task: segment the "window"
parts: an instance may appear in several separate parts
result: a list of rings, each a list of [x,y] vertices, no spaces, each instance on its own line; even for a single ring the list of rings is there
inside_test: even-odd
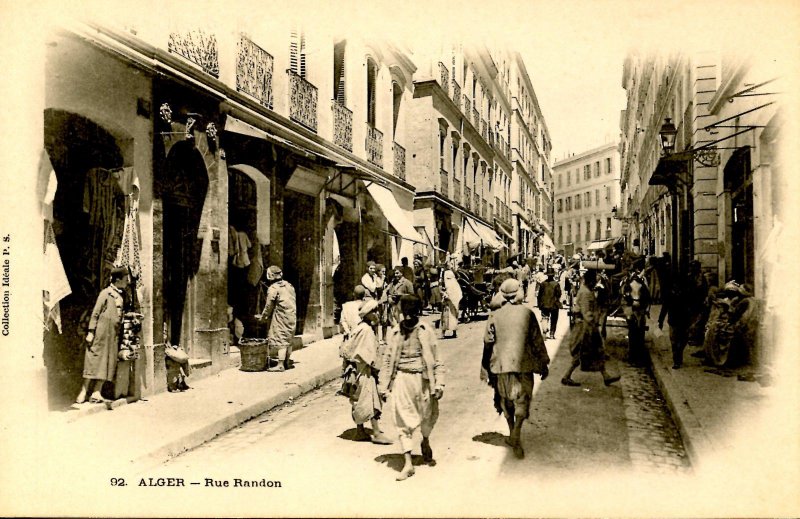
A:
[[[560,225],[558,227],[558,243],[564,243],[563,227]]]
[[[579,240],[581,235],[581,224],[579,221],[576,225],[576,232],[575,234],[576,240]]]
[[[566,200],[566,211],[569,212],[572,208],[572,197],[567,197]]]
[[[581,198],[580,194],[576,194],[578,195],[575,195],[575,208],[576,210],[581,208]]]
[[[590,242],[591,238],[591,223],[588,219],[586,222],[585,233],[585,240]]]
[[[557,212],[560,213],[562,212],[562,199],[558,199],[556,204],[557,206]]]
[[[293,28],[290,35],[290,69],[296,74],[305,79],[306,77],[306,53],[305,36],[302,30],[298,28]]]
[[[396,140],[397,129],[397,125],[402,99],[402,87],[398,83],[394,82],[393,83],[393,139]]]
[[[589,180],[591,177],[590,164],[589,166],[588,164],[584,166],[584,180]]]
[[[445,139],[446,137],[444,133],[440,131],[440,154],[439,152],[440,158],[440,170],[444,169],[444,153]]]
[[[571,171],[567,171],[566,175],[566,179],[567,181],[566,185],[569,186],[571,185],[571,176],[572,172]]]
[[[600,162],[598,161],[594,163],[594,175],[595,177],[599,177],[600,175]]]
[[[600,205],[600,202],[599,189],[596,189],[595,192],[595,205],[598,206]]]
[[[606,218],[606,237],[607,239],[611,237],[611,218]]]
[[[567,235],[567,242],[565,243],[569,243],[572,242],[572,224],[568,224],[567,229],[568,234]]]
[[[591,199],[590,192],[586,192],[584,195],[584,206],[588,208],[589,207],[591,207]]]
[[[368,59],[367,64],[367,103],[368,107],[367,114],[368,118],[367,122],[374,127],[376,120],[376,89],[377,67],[376,63],[372,59]]]
[[[557,187],[560,189],[562,186],[562,176],[560,173],[557,178]]]
[[[608,205],[609,202],[610,203],[611,188],[608,186],[606,186],[605,189],[605,199]]]
[[[601,220],[597,218],[596,223],[595,240],[599,240],[601,237]]]
[[[610,174],[611,172],[611,158],[606,158],[605,161],[605,174]]]
[[[334,57],[333,80],[333,97],[341,106],[346,106],[345,91],[345,53],[346,41],[342,40],[334,45]]]

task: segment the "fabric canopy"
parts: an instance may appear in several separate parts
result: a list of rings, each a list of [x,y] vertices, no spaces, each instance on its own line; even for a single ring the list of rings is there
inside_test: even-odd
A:
[[[406,214],[400,207],[390,190],[375,183],[369,183],[366,188],[380,208],[386,218],[402,238],[410,241],[425,244],[423,237],[417,232],[409,218]]]
[[[466,223],[464,230],[464,242],[472,248],[476,248],[479,244],[496,251],[500,250],[506,247],[505,245],[493,229],[471,218],[464,217]]]
[[[603,249],[609,245],[614,240],[608,239],[606,240],[598,240],[594,241],[590,244],[588,246],[586,250],[588,251],[592,251],[596,250]]]
[[[549,250],[553,251],[557,250],[552,240],[548,234],[544,234],[543,236],[542,234],[542,247]]]

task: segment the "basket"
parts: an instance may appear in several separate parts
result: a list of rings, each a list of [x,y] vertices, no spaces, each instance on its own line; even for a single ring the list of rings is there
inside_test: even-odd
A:
[[[248,339],[242,338],[239,345],[241,357],[241,365],[240,370],[248,372],[263,371],[267,368],[269,353],[269,346],[266,339]]]

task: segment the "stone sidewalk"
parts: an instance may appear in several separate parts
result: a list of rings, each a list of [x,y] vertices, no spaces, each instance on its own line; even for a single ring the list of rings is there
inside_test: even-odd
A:
[[[648,322],[647,342],[654,375],[678,427],[693,468],[701,467],[708,460],[719,460],[728,453],[733,452],[737,436],[742,427],[752,423],[766,407],[774,391],[755,382],[738,381],[735,371],[704,366],[701,359],[691,355],[702,348],[686,347],[682,369],[672,370],[672,359],[668,324],[664,324],[663,331],[658,328],[658,315],[661,307],[655,304],[651,310],[651,317]]]

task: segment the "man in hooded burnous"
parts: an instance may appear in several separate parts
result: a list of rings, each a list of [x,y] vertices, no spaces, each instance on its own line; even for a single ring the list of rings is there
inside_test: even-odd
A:
[[[503,414],[509,426],[510,437],[505,441],[511,446],[516,457],[521,459],[525,456],[520,439],[522,423],[528,417],[534,382],[533,373],[541,375],[542,381],[549,375],[548,365],[550,361],[538,323],[533,311],[522,303],[517,295],[521,285],[516,279],[510,278],[503,282],[500,288],[504,301],[501,307],[491,313],[488,319],[485,332],[481,376],[483,380],[487,379],[494,390],[494,402],[497,412]]]

